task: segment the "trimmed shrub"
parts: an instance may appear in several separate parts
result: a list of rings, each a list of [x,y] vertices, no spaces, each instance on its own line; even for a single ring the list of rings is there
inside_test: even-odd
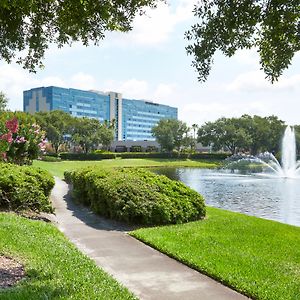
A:
[[[130,152],[142,152],[142,146],[138,145],[135,145],[130,147]]]
[[[60,162],[61,160],[61,158],[56,156],[43,155],[40,159],[40,160],[48,162]]]
[[[195,154],[172,152],[174,153],[156,152],[120,152],[116,153],[60,153],[59,155],[62,160],[81,160],[81,161],[109,159],[120,158],[128,159],[147,158],[176,159],[195,159],[218,160],[222,160],[230,156],[229,154],[225,153],[193,153]]]
[[[152,146],[147,146],[146,151],[147,152],[159,152],[159,151],[158,147]]]
[[[116,155],[115,153],[60,153],[59,156],[62,160],[76,160],[82,161],[89,160],[91,161],[96,160],[109,159],[113,159],[117,156]]]
[[[6,163],[0,163],[0,207],[6,209],[18,211],[19,210],[27,210],[51,212],[53,211],[49,198],[50,192],[54,185],[54,179],[48,172],[40,169],[27,166],[19,166]]]
[[[93,211],[103,216],[113,219],[130,223],[151,225],[166,224],[176,224],[200,219],[204,217],[206,211],[203,197],[180,182],[171,180],[165,176],[155,174],[149,171],[137,169],[119,169],[107,170],[89,167],[71,172],[65,172],[65,177],[66,181],[73,184],[74,199],[86,205],[90,206]]]

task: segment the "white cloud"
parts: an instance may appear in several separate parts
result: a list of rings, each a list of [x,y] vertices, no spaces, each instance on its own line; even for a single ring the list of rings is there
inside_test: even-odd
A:
[[[149,86],[148,82],[144,80],[140,80],[133,78],[125,81],[107,80],[103,85],[102,89],[106,91],[112,91],[119,92],[123,94],[123,97],[130,98],[136,98],[141,99],[139,98],[144,97],[149,94]]]
[[[24,70],[19,66],[16,67],[12,65],[0,65],[0,90],[4,92],[8,96],[9,100],[8,104],[10,109],[15,110],[22,110],[23,104],[23,90],[29,89],[33,87],[53,85],[66,86],[65,82],[58,77],[53,76],[51,77],[46,77],[42,79],[35,79],[33,74],[31,74]]]
[[[193,16],[193,11],[194,4],[198,1],[194,0],[179,0],[177,6],[163,3],[159,3],[157,9],[146,9],[146,14],[136,17],[132,25],[133,30],[127,33],[117,33],[115,32],[108,35],[108,42],[126,45],[143,45],[148,46],[159,45],[167,41],[172,33],[174,32],[176,26],[180,23],[190,20]]]
[[[234,56],[233,57],[238,64],[257,67],[259,64],[259,55],[257,51],[257,48],[250,48],[252,49],[248,49],[238,50]]]
[[[86,73],[81,72],[74,74],[70,79],[70,87],[72,87],[85,90],[97,89],[98,88],[96,79],[91,75]]]
[[[180,112],[180,117],[184,120],[188,122],[188,124],[196,123],[200,125],[208,121],[214,121],[221,117],[239,117],[244,114],[255,115],[253,114],[266,116],[269,115],[269,109],[267,103],[260,101],[249,101],[237,100],[235,99],[231,101],[218,100],[203,102],[196,102],[185,104],[182,108]]]
[[[162,83],[160,84],[159,84],[153,94],[154,99],[158,99],[163,100],[170,102],[170,106],[173,101],[174,103],[174,95],[178,94],[177,93],[176,91],[177,87],[175,84],[170,84]]]
[[[272,84],[265,77],[263,71],[251,71],[249,72],[243,73],[239,75],[230,83],[226,86],[226,90],[228,91],[249,93],[266,92],[291,91],[299,89],[300,85],[299,86],[300,80],[300,74],[296,74],[291,76],[280,76],[279,81]]]

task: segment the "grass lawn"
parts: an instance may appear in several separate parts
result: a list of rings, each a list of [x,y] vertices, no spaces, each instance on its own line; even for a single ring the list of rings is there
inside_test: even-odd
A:
[[[53,175],[58,177],[63,178],[64,171],[68,170],[72,170],[84,167],[91,166],[100,166],[104,168],[123,167],[193,167],[210,168],[214,168],[220,165],[222,161],[215,162],[211,161],[202,160],[176,159],[106,159],[99,161],[68,161],[54,162],[34,161],[32,166],[36,166],[47,170]]]
[[[0,290],[0,300],[49,299],[135,299],[133,295],[126,289],[120,285],[111,277],[96,266],[94,262],[81,253],[72,243],[68,241],[60,231],[53,225],[39,221],[33,221],[7,213],[0,213],[0,254],[13,257],[25,265],[26,275],[26,279],[21,281],[18,285],[13,288]]]
[[[300,228],[262,219],[208,207],[208,214],[205,220],[178,225],[140,229],[131,233],[131,235],[167,254],[237,290],[255,299],[300,300]]]

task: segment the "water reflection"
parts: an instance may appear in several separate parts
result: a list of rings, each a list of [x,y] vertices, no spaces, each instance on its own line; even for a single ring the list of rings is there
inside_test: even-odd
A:
[[[207,205],[247,214],[268,219],[276,220],[285,223],[300,226],[300,179],[269,178],[251,175],[234,174],[226,172],[220,172],[216,170],[212,170],[192,168],[166,168],[152,170],[156,173],[165,175],[172,179],[179,180],[202,194],[205,198]]]

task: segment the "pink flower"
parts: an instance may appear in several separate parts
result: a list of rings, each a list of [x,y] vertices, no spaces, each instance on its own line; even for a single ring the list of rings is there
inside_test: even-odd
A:
[[[1,153],[2,159],[6,161],[7,160],[7,156],[6,152],[2,152],[4,153]]]
[[[26,141],[25,137],[21,136],[23,137],[19,137],[14,141],[17,143],[25,143]]]
[[[39,129],[36,129],[34,132],[35,134],[39,134]]]
[[[41,141],[38,145],[41,150],[45,150],[46,144],[46,142],[45,141]]]
[[[15,133],[17,132],[19,127],[18,120],[15,116],[13,119],[6,121],[6,128],[10,130],[12,132],[10,133]]]
[[[13,132],[9,132],[9,133],[1,135],[0,138],[2,140],[4,140],[8,142],[8,143],[12,143],[13,142],[12,133]]]

